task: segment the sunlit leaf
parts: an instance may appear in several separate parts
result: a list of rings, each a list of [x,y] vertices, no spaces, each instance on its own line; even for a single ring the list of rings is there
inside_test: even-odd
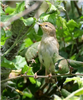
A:
[[[23,11],[25,8],[25,2],[24,1],[20,3],[16,3],[16,8],[14,13],[18,13]]]
[[[26,65],[27,65],[25,58],[20,56],[16,56],[14,60],[13,61],[14,65],[15,63],[15,68],[17,69],[21,69],[22,68]]]
[[[7,58],[2,58],[1,66],[4,67],[12,69],[16,67],[15,66],[13,62],[6,59]]]
[[[27,60],[27,61],[31,61],[33,58],[37,56],[38,50],[38,46],[40,42],[37,42],[35,43],[28,48],[25,54],[25,56]]]
[[[31,17],[26,19],[22,18],[21,20],[23,20],[23,21],[25,25],[25,26],[29,26],[35,22],[35,18]]]
[[[78,23],[77,23],[72,19],[68,21],[67,24],[68,27],[70,31],[73,31],[76,26],[78,29],[79,25]]]
[[[32,94],[27,92],[23,92],[23,99],[27,97],[32,98],[33,95]]]
[[[15,10],[16,9],[8,6],[5,10],[6,15],[7,14],[10,14],[14,12]]]

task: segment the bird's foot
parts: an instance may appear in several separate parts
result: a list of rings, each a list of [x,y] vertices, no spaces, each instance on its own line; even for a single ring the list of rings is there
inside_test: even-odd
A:
[[[48,76],[50,79],[52,76],[51,72]]]
[[[38,79],[37,73],[37,71],[34,75],[35,80],[37,77]]]
[[[53,81],[51,72],[48,76],[49,77],[45,79],[45,82],[48,83],[52,83]]]

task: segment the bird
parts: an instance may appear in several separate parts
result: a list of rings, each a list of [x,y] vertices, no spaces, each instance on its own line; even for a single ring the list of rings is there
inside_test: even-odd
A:
[[[39,60],[42,65],[44,65],[45,69],[45,75],[54,74],[55,72],[55,64],[53,59],[54,55],[54,54],[58,54],[59,56],[59,44],[56,37],[56,30],[54,25],[49,22],[42,22],[44,23],[39,23],[39,25],[41,28],[43,33],[40,43],[38,47],[38,52]]]
[[[38,23],[42,30],[43,34],[41,40],[41,41],[35,43],[27,49],[26,54],[25,52],[25,57],[27,61],[30,61],[38,55],[40,63],[43,65],[44,65],[45,69],[45,75],[49,75],[50,73],[54,75],[57,74],[61,74],[70,73],[70,74],[72,73],[72,69],[75,68],[77,68],[78,69],[80,65],[82,67],[83,66],[83,62],[81,62],[73,60],[67,59],[63,57],[59,54],[59,44],[56,37],[56,30],[54,25],[49,22],[45,22],[41,23],[38,22]],[[39,70],[34,74],[34,78],[37,78],[37,73],[42,69],[40,67],[40,70]],[[32,52],[33,50],[33,48],[35,48],[34,52]]]
[[[83,62],[76,61],[68,59],[67,59],[63,57],[59,54],[59,44],[56,37],[56,30],[54,25],[49,22],[45,22],[41,23],[38,23],[42,30],[43,34],[41,40],[41,41],[35,43],[27,49],[26,54],[25,52],[25,57],[27,61],[31,61],[31,59],[36,58],[34,57],[38,55],[39,56],[39,60],[42,65],[44,65],[45,69],[45,75],[49,75],[50,73],[54,75],[57,74],[64,74],[69,72],[71,75],[72,71],[72,68],[77,68],[77,70],[79,66],[83,66]],[[41,70],[39,70],[34,74],[34,78],[37,78],[37,73]],[[35,52],[33,53],[32,54],[33,48],[35,48]]]

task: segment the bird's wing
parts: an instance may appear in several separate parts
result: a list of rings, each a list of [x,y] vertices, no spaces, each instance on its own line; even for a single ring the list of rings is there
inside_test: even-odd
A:
[[[38,46],[40,43],[41,42],[37,42],[33,44],[26,50],[25,57],[27,61],[30,61],[38,55]]]
[[[67,73],[69,70],[68,62],[67,59],[66,59],[58,54],[56,52],[53,57],[53,61],[55,65],[55,71],[61,74]]]

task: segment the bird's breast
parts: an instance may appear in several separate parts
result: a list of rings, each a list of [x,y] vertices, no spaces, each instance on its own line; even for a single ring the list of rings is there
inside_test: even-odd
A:
[[[58,54],[59,49],[58,51],[59,47],[58,49],[58,44],[57,40],[53,37],[44,37],[46,38],[42,38],[41,42],[40,46],[41,44],[41,49],[47,50],[45,49],[47,49],[52,52],[57,52]]]
[[[54,53],[58,53],[57,42],[55,38],[51,37],[48,38],[43,38],[40,43],[38,53],[40,62],[44,64],[43,65],[47,67],[53,65],[53,58],[52,60]]]

